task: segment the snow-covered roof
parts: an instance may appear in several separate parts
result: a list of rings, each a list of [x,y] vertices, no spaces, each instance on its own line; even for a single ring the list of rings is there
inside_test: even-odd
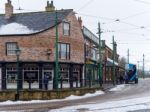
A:
[[[107,58],[107,60],[106,65],[109,66],[113,66],[113,60],[109,58]],[[117,66],[118,66],[118,62],[114,61],[114,65]]]
[[[1,35],[5,34],[3,35],[8,34],[26,34],[35,33],[39,31],[35,31],[33,30],[28,28],[28,27],[18,23],[9,23],[11,24],[2,25],[0,28],[0,35]]]
[[[55,26],[55,16],[56,12],[55,11],[51,12],[37,12],[23,13],[13,14],[12,18],[6,19],[4,14],[0,15],[0,35],[17,35],[22,34],[20,35],[26,34],[30,34],[37,33],[43,31],[44,31]],[[57,11],[58,19],[58,24],[64,20],[69,13],[73,11],[72,9],[67,9],[65,10],[61,10]]]

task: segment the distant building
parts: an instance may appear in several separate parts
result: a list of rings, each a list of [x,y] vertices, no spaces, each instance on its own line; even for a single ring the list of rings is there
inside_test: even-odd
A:
[[[84,85],[91,86],[99,83],[99,75],[98,71],[99,67],[98,68],[99,58],[99,40],[97,36],[92,33],[89,29],[84,26],[83,27],[82,29],[85,41],[85,72],[86,84]],[[102,72],[101,77],[102,75],[102,82],[105,83],[112,83],[113,79],[113,75],[112,73],[113,69],[113,60],[112,58],[113,54],[113,50],[105,44],[105,40],[101,40],[102,43],[100,44],[102,45],[101,48],[102,51],[101,52]],[[116,49],[114,65],[115,67],[115,76],[114,76],[116,79],[113,80],[116,80],[118,76],[119,70],[120,66],[119,68],[118,62],[119,56],[117,53],[117,51]]]
[[[16,49],[18,46],[21,50],[19,65],[19,88],[22,89],[28,88],[28,80],[32,78],[31,88],[42,89],[43,87],[43,78],[46,74],[49,78],[49,89],[52,89],[53,85],[53,79],[55,74],[54,70],[55,66],[55,48],[56,42],[55,25],[56,27],[55,21],[55,17],[56,11],[52,1],[51,3],[47,2],[46,11],[44,12],[37,12],[21,13],[13,14],[13,7],[10,0],[7,1],[9,2],[5,4],[5,14],[0,14],[0,80],[0,87],[3,89],[15,89],[17,84],[16,83],[17,72],[16,63]],[[59,77],[63,82],[63,88],[77,87],[81,87],[83,83],[82,84],[82,79],[84,78],[83,74],[84,56],[84,38],[81,30],[80,25],[72,9],[68,9],[66,10],[62,9],[57,11],[58,19],[58,33],[59,43],[58,47],[59,53]],[[61,86],[59,81],[59,88]]]

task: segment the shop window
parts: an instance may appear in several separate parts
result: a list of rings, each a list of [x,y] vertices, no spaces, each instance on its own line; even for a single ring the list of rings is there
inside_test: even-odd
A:
[[[10,67],[6,68],[7,79],[7,83],[16,83],[17,75],[16,68],[14,67]]]
[[[69,69],[67,68],[61,68],[60,75],[62,80],[68,82],[69,82]]]

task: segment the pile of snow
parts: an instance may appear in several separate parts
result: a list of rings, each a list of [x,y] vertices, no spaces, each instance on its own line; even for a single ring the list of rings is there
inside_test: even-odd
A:
[[[2,25],[0,28],[0,35],[4,35],[17,34],[29,34],[37,32],[37,31],[32,30],[28,28],[28,27],[18,23],[9,23],[11,24]]]
[[[104,92],[102,91],[96,91],[96,92],[92,94],[93,93],[88,93],[82,96],[78,96],[72,95],[68,97],[64,98],[66,99],[61,99],[47,100],[39,100],[25,101],[9,101],[1,102],[0,105],[13,105],[20,104],[24,104],[31,103],[29,104],[38,103],[44,103],[53,102],[66,101],[71,100],[82,99],[90,97],[92,97],[104,94]]]
[[[90,104],[81,105],[66,107],[58,109],[51,110],[48,112],[81,112],[78,110],[86,109],[86,112],[125,112],[138,110],[143,109],[150,109],[150,96],[147,97],[137,98],[136,98],[125,100],[115,101],[109,102],[99,103],[97,102]]]
[[[88,93],[83,96],[78,96],[72,95],[68,97],[66,97],[66,100],[72,100],[77,99],[81,99],[85,98],[92,97],[104,94],[104,92],[102,91],[96,91],[96,92],[92,94],[93,93]]]
[[[125,88],[125,84],[121,84],[123,85],[118,85],[114,88],[113,88],[108,91],[120,91],[124,89]]]

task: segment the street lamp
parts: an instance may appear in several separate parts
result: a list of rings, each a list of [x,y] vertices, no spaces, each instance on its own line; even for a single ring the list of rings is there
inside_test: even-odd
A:
[[[51,56],[52,50],[51,49],[47,49],[47,51],[48,61],[50,58],[50,54]]]
[[[15,100],[19,100],[19,59],[21,51],[18,45],[16,49],[16,53],[17,61],[16,59],[17,63],[17,88],[15,96]]]

